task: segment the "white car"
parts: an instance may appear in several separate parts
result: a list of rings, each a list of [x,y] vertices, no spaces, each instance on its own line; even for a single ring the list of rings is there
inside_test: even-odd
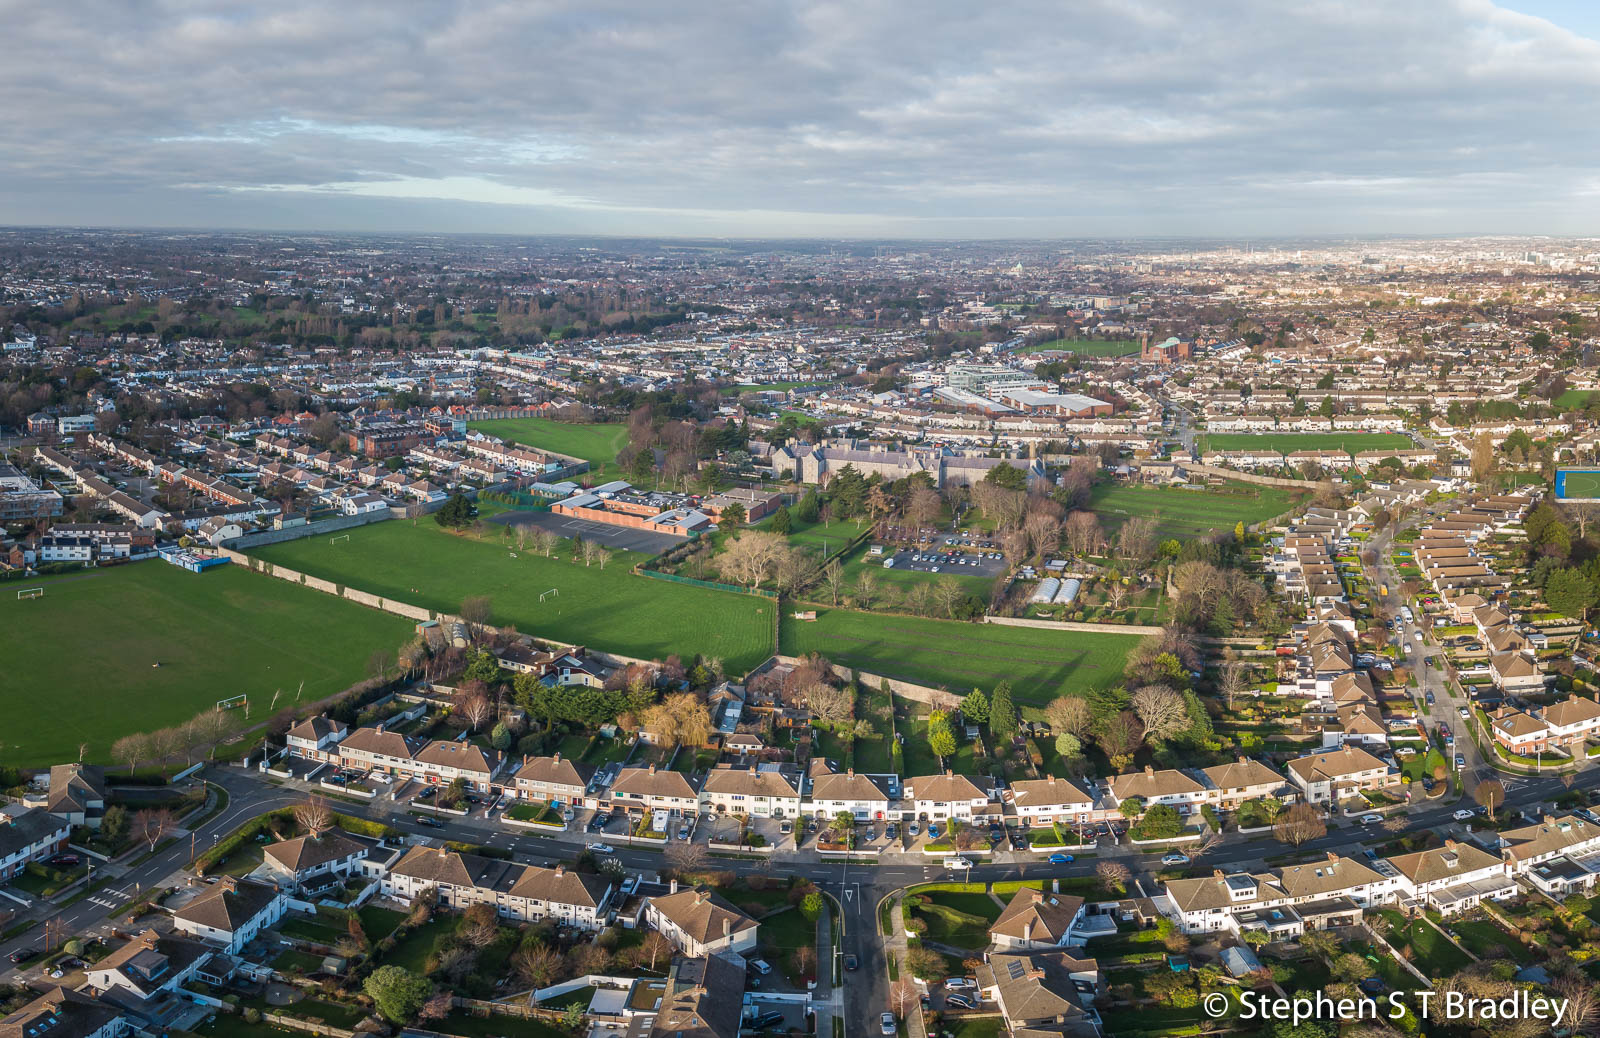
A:
[[[1453,813],[1452,818],[1457,821],[1470,821],[1473,817],[1473,812],[1468,809],[1459,809]]]
[[[1360,824],[1373,824],[1382,822],[1382,816],[1375,813],[1368,813],[1361,816],[1358,820]]]
[[[1170,852],[1162,856],[1161,861],[1161,865],[1187,865],[1191,862],[1189,856],[1180,852]]]
[[[881,1034],[887,1036],[896,1036],[897,1030],[893,1013],[885,1012],[880,1016]]]
[[[1459,716],[1464,720],[1470,719],[1470,710],[1466,707],[1460,707],[1458,710]]]

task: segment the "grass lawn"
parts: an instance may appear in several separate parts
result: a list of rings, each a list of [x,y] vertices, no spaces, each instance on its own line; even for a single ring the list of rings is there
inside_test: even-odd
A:
[[[1387,926],[1386,938],[1394,946],[1409,945],[1413,951],[1412,961],[1426,976],[1443,977],[1452,974],[1470,964],[1471,959],[1424,919],[1407,922],[1400,913],[1392,909],[1382,909],[1377,912]]]
[[[760,920],[758,933],[761,946],[771,965],[783,972],[790,981],[803,988],[804,978],[795,970],[794,955],[802,947],[816,948],[816,924],[807,921],[798,908],[790,908]]]
[[[616,465],[617,454],[627,443],[627,427],[621,423],[605,423],[583,424],[559,422],[543,418],[499,419],[469,423],[469,428],[508,441],[576,457],[589,461],[591,465],[591,476],[613,478],[619,474]]]
[[[1119,357],[1139,353],[1139,344],[1134,340],[1103,340],[1057,339],[1019,350],[1018,353],[1038,353],[1050,351],[1064,351],[1088,356],[1109,357]]]
[[[730,388],[734,391],[741,394],[745,393],[767,391],[786,391],[799,388],[825,384],[828,380],[822,379],[809,381],[789,381],[761,384],[739,384]]]
[[[1006,1031],[1003,1017],[997,1016],[966,1018],[944,1027],[945,1032],[956,1038],[1000,1038]]]
[[[323,958],[317,955],[292,949],[286,949],[278,954],[272,961],[272,967],[286,973],[297,970],[303,974],[308,974],[319,971],[322,965]]]
[[[458,1009],[440,1021],[430,1026],[441,1033],[469,1038],[567,1038],[567,1032],[542,1021],[508,1016],[495,1015],[478,1017]]]
[[[989,942],[988,929],[999,916],[1001,909],[987,894],[935,891],[917,895],[908,902],[913,915],[926,921],[928,927],[926,939],[939,943],[976,951],[986,947]],[[929,898],[929,904],[912,904],[919,896]]]
[[[0,593],[0,659],[5,660],[0,705],[8,722],[0,728],[0,763],[29,768],[77,758],[79,743],[88,743],[88,761],[109,761],[110,744],[124,734],[178,724],[232,695],[249,694],[257,721],[265,716],[273,692],[283,690],[280,708],[299,696],[304,703],[334,694],[363,677],[369,657],[378,649],[392,655],[411,632],[411,622],[229,564],[197,575],[155,560],[95,570],[29,584],[47,589],[43,598],[18,601],[13,593]]]
[[[1198,444],[1202,452],[1209,450],[1275,450],[1286,453],[1304,450],[1343,450],[1352,454],[1371,450],[1394,449],[1415,449],[1416,445],[1407,435],[1397,433],[1328,432],[1323,433],[1202,433]]]
[[[1140,640],[1135,636],[1013,627],[831,609],[819,610],[816,622],[794,620],[787,614],[781,618],[781,651],[794,656],[818,651],[836,664],[927,685],[943,686],[962,693],[977,685],[989,689],[1003,679],[1011,680],[1016,704],[1040,707],[1058,695],[1120,679],[1127,654]]]
[[[402,966],[418,974],[424,973],[427,959],[439,941],[455,930],[458,920],[449,916],[437,916],[431,921],[412,931],[399,940],[393,950],[382,956],[382,964]]]
[[[375,942],[391,934],[406,917],[406,913],[369,904],[359,908],[358,913],[363,928],[369,939]]]
[[[1515,961],[1520,965],[1527,965],[1537,960],[1535,954],[1514,936],[1492,921],[1486,918],[1453,919],[1446,922],[1446,927],[1455,934],[1459,943],[1480,958],[1495,957],[1495,949],[1502,949],[1505,956]]]
[[[835,520],[827,524],[820,522],[806,524],[795,518],[787,539],[791,545],[811,552],[820,557],[826,552],[836,552],[850,540],[860,535],[870,524],[864,520]]]
[[[432,522],[395,520],[352,530],[348,539],[333,545],[320,536],[264,547],[257,553],[268,562],[442,612],[455,613],[467,596],[489,595],[496,623],[515,625],[521,632],[641,658],[662,659],[675,653],[690,661],[697,654],[720,657],[731,675],[745,672],[772,653],[772,602],[744,595],[635,576],[629,569],[644,556],[618,551],[604,569],[572,562],[569,543],[549,558],[522,550],[516,559],[496,540],[449,533]],[[559,592],[540,603],[539,596],[552,588]]]
[[[1575,389],[1568,389],[1551,401],[1552,407],[1559,413],[1586,409],[1597,395],[1596,391]]]
[[[1216,531],[1231,532],[1240,521],[1248,525],[1279,515],[1293,507],[1297,495],[1287,490],[1229,481],[1223,485],[1229,492],[1169,487],[1158,487],[1101,483],[1091,491],[1090,508],[1100,519],[1109,537],[1126,519],[1140,516],[1157,518],[1159,538],[1193,539]]]

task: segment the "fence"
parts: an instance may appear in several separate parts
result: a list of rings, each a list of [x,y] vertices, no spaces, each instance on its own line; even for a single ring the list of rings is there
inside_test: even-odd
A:
[[[390,520],[391,514],[388,509],[351,516],[339,516],[295,526],[249,534],[224,542],[224,547],[239,550],[255,547],[286,542],[355,528],[376,522]]]
[[[320,1021],[306,1019],[274,1013],[263,1013],[261,1019],[266,1023],[283,1028],[305,1032],[330,1038],[355,1038],[355,1031],[333,1027]]]
[[[1076,622],[1043,620],[1019,617],[1005,617],[986,615],[983,622],[997,625],[1080,632],[1137,635],[1158,635],[1163,632],[1163,628],[1143,625],[1086,623]]]

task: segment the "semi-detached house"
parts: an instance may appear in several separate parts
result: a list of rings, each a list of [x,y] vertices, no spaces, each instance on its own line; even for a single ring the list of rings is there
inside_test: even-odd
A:
[[[753,951],[757,945],[758,923],[711,891],[700,889],[679,889],[674,879],[667,895],[648,898],[644,910],[646,923],[669,939],[685,955],[694,957],[732,952],[741,954]]]
[[[1167,805],[1185,815],[1197,810],[1207,799],[1207,790],[1197,779],[1181,771],[1173,769],[1157,770],[1147,765],[1143,771],[1118,775],[1109,780],[1108,787],[1113,800],[1118,804],[1135,798],[1143,802],[1146,808],[1158,805]]]
[[[891,800],[882,780],[849,770],[842,772],[833,771],[825,762],[820,768],[814,764],[810,780],[811,788],[805,808],[819,815],[831,817],[843,812],[851,813],[858,821],[886,819]]]
[[[1051,776],[1040,780],[1021,780],[1011,783],[1010,798],[1018,819],[1028,826],[1045,826],[1054,824],[1075,825],[1088,822],[1096,809],[1094,797],[1070,780]]]
[[[599,875],[574,872],[561,866],[543,868],[452,851],[443,847],[415,847],[391,868],[381,881],[384,894],[407,902],[429,886],[436,890],[439,902],[460,910],[480,903],[494,905],[500,915],[524,922],[536,922],[547,918],[588,930],[599,930],[612,897],[613,881]]]
[[[1485,899],[1498,900],[1515,896],[1518,889],[1508,864],[1500,857],[1471,846],[1447,839],[1442,847],[1394,857],[1388,860],[1402,878],[1402,894],[1406,899],[1448,915],[1476,907]]]
[[[940,822],[950,819],[970,820],[974,817],[1000,813],[1000,805],[992,802],[987,778],[983,780],[984,786],[968,776],[946,772],[940,775],[920,776],[906,780],[904,798],[912,802],[916,818]]]
[[[646,767],[624,768],[610,788],[610,798],[613,805],[640,810],[665,810],[696,814],[700,803],[699,789],[689,777],[672,770],[661,771],[654,763]]]
[[[570,760],[558,753],[552,756],[525,756],[515,775],[516,794],[520,799],[575,805],[584,804],[589,784],[597,771],[593,766]]]
[[[42,860],[66,849],[70,829],[68,822],[40,808],[22,808],[16,805],[8,805],[0,811],[0,881],[6,880],[22,872],[30,862]]]
[[[700,801],[715,812],[733,814],[742,813],[763,817],[786,818],[800,816],[803,791],[803,776],[793,765],[762,764],[749,766],[735,765],[720,765],[710,770],[704,778],[700,792]]]
[[[1380,788],[1389,782],[1389,770],[1385,762],[1365,750],[1351,744],[1346,744],[1338,749],[1320,752],[1289,761],[1287,769],[1290,779],[1301,791],[1308,803],[1336,803],[1345,797],[1361,791]]]
[[[1501,856],[1514,876],[1523,876],[1552,896],[1561,897],[1573,891],[1592,891],[1600,874],[1600,826],[1577,816],[1554,817],[1546,816],[1536,824],[1500,833]]]
[[[1331,853],[1326,860],[1254,873],[1225,873],[1218,869],[1209,877],[1168,880],[1165,885],[1166,897],[1172,908],[1174,920],[1185,933],[1229,932],[1237,935],[1256,928],[1278,939],[1297,936],[1307,930],[1349,925],[1359,921],[1364,907],[1392,902],[1399,892],[1400,877],[1385,865],[1374,867]]]

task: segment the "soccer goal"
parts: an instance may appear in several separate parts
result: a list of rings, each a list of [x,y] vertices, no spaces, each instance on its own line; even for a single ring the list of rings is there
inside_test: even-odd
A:
[[[34,587],[36,588],[19,589],[16,594],[17,600],[40,598],[44,597],[45,589],[42,587]]]
[[[247,700],[247,695],[238,695],[217,701],[215,707],[218,712],[238,708],[244,706]]]
[[[331,536],[329,542],[331,546],[342,541],[348,542],[351,536],[347,533]]]
[[[557,588],[552,588],[540,594],[539,599],[541,603],[548,597],[552,596],[557,597],[559,593]]]

